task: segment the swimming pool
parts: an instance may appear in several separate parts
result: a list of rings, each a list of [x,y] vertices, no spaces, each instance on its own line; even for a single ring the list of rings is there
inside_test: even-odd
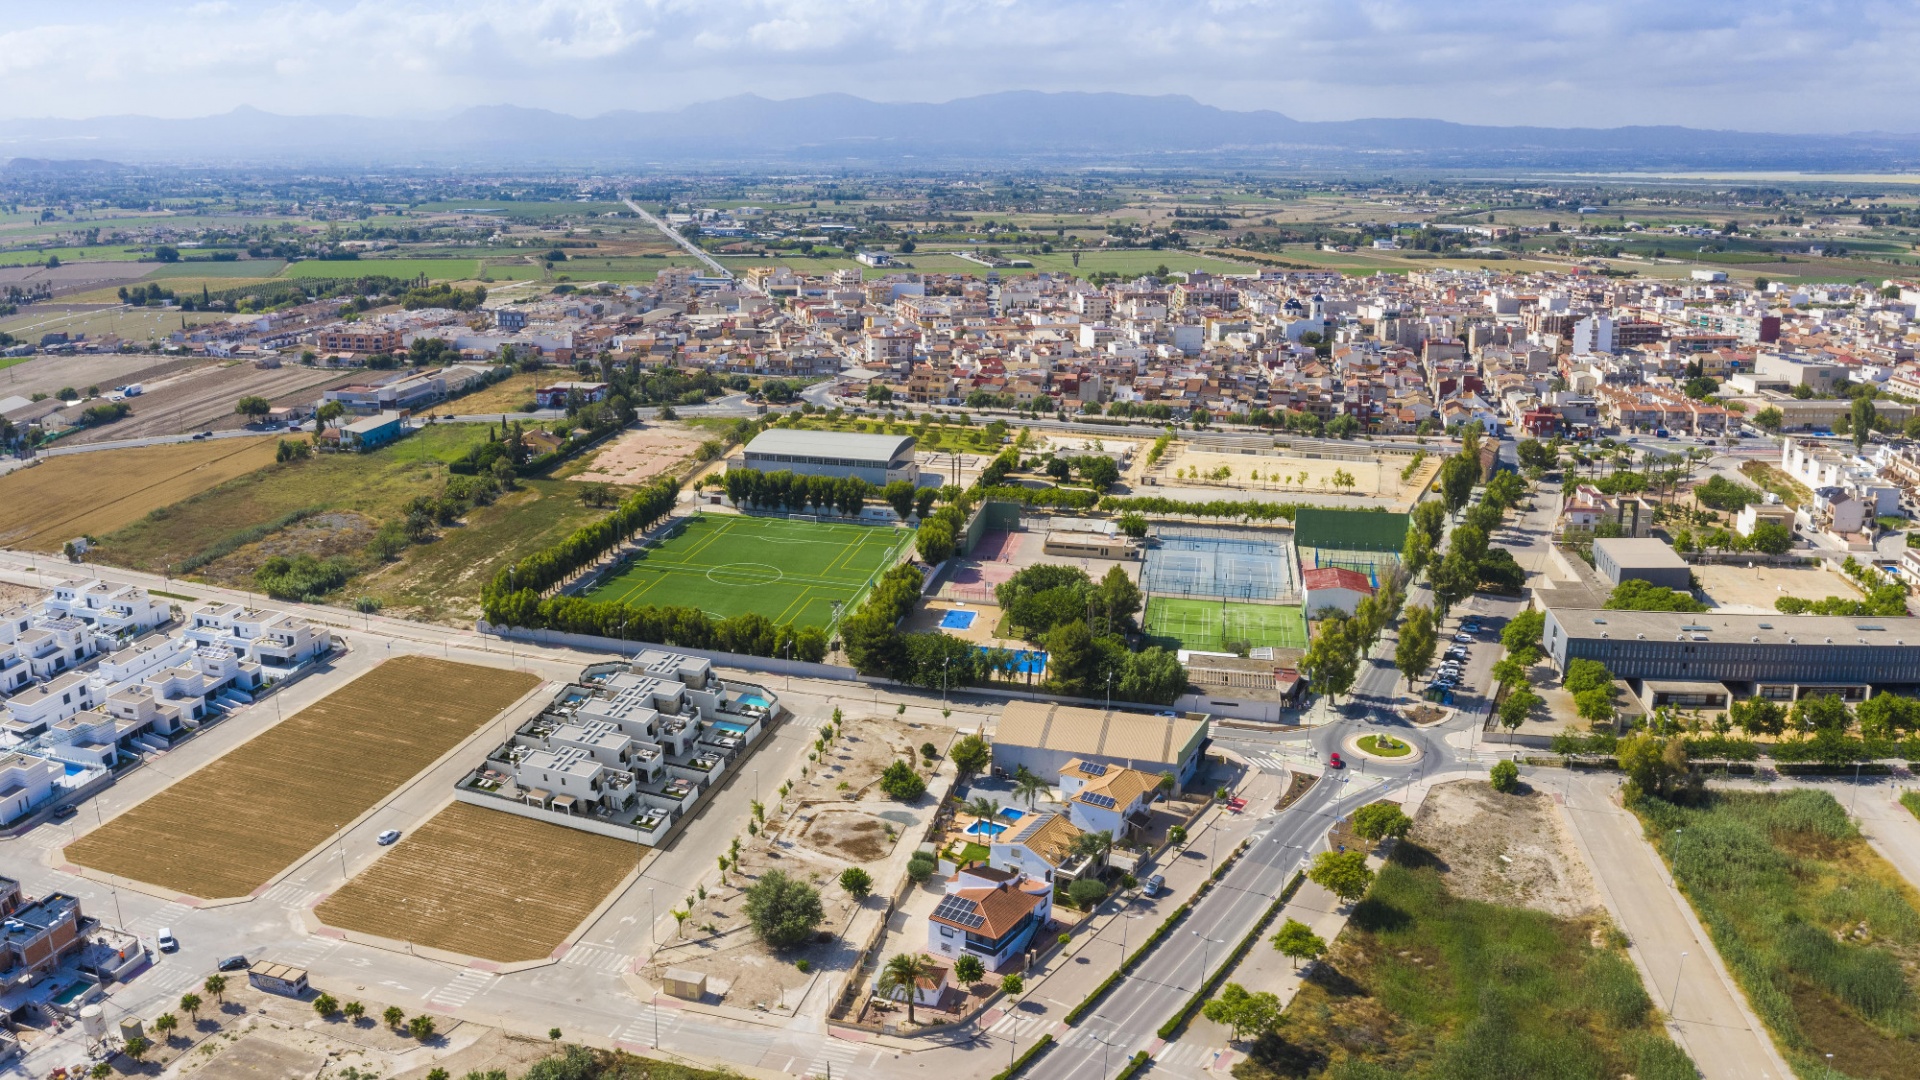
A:
[[[1004,808],[999,811],[999,816],[1005,819],[1009,822],[1016,822],[1024,816],[1024,812],[1020,810],[1011,808]]]
[[[741,704],[750,705],[762,708],[769,708],[770,702],[762,696],[755,694],[749,694],[743,695],[738,699]]]
[[[63,762],[64,771],[66,776],[72,776],[79,775],[88,771],[88,766],[75,764],[70,762]]]
[[[1047,660],[1047,653],[1040,650],[1013,650],[1012,654],[1014,661],[1013,671],[1020,674],[1044,675]],[[978,651],[984,654],[990,654],[992,650],[986,647],[979,647]]]
[[[977,615],[975,611],[950,610],[945,613],[938,625],[944,629],[964,630],[970,628]]]
[[[996,836],[1007,829],[1008,825],[982,820],[976,820],[964,830],[965,834],[973,836]]]
[[[719,720],[714,723],[715,728],[737,734],[745,734],[749,729],[747,725],[737,723],[731,721]]]

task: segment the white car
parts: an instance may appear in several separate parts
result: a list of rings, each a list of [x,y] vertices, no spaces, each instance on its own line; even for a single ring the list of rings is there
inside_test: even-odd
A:
[[[1456,634],[1453,639],[1457,642],[1471,642],[1475,640],[1474,635],[1467,633],[1463,631]]]
[[[377,838],[377,843],[381,846],[388,846],[398,841],[401,837],[402,833],[394,828],[381,832]]]
[[[170,928],[160,928],[156,935],[156,942],[161,952],[170,953],[178,950],[179,945]]]

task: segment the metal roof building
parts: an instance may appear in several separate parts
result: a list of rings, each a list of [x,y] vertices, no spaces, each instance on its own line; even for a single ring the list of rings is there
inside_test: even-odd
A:
[[[742,466],[764,472],[788,471],[796,474],[838,477],[855,476],[881,487],[897,479],[918,484],[918,472],[914,457],[915,438],[906,436],[782,429],[768,429],[757,436],[743,449]]]
[[[1039,776],[1056,778],[1072,759],[1122,766],[1154,774],[1171,771],[1182,786],[1192,778],[1207,740],[1209,725],[1205,718],[1194,714],[1167,716],[1101,710],[1048,702],[1015,700],[1005,706],[992,742],[995,767],[1010,774],[1023,765]]]

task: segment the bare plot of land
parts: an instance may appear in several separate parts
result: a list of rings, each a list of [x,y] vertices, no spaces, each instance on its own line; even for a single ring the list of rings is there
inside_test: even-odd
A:
[[[872,864],[885,858],[893,848],[896,830],[895,826],[876,817],[858,811],[821,808],[806,825],[803,834],[803,842],[816,850],[859,864]]]
[[[1794,566],[1700,565],[1691,567],[1714,610],[1747,614],[1772,614],[1777,612],[1775,601],[1784,596],[1816,600],[1831,596],[1858,597],[1858,591],[1836,574],[1820,566]]]
[[[676,465],[692,458],[704,439],[701,433],[674,425],[663,425],[627,431],[593,454],[583,469],[568,478],[579,481],[636,485],[668,471]]]
[[[387,662],[90,833],[65,849],[70,862],[207,899],[246,896],[470,735],[539,682],[529,674],[404,655]]]
[[[248,420],[234,411],[235,402],[246,396],[263,396],[276,405],[311,404],[321,390],[362,379],[365,375],[296,366],[262,369],[245,362],[217,362],[193,367],[146,386],[146,393],[129,401],[133,414],[120,421],[69,437],[77,441],[107,441],[156,435],[241,428]]]
[[[449,805],[315,910],[326,925],[500,962],[547,958],[635,866],[640,849],[632,843],[457,802]]]
[[[1574,847],[1548,794],[1506,795],[1495,792],[1484,781],[1459,781],[1435,786],[1423,802],[1411,834],[1413,840],[1442,859],[1447,889],[1456,896],[1499,904],[1524,906],[1562,917],[1580,917],[1599,910],[1601,905],[1589,868]]]
[[[19,469],[0,478],[0,545],[53,552],[78,535],[104,535],[135,522],[154,510],[176,503],[273,462],[275,451],[273,439],[226,439],[46,457],[33,468]]]
[[[1395,495],[1400,489],[1399,471],[1371,461],[1350,461],[1257,454],[1224,454],[1182,449],[1165,467],[1163,474],[1177,480],[1208,482],[1255,490],[1280,491],[1303,491],[1365,495]],[[1351,477],[1351,485],[1335,481]]]
[[[64,386],[81,390],[96,385],[106,389],[132,382],[146,383],[154,382],[191,366],[192,360],[172,360],[156,363],[156,358],[147,354],[106,354],[81,355],[39,355],[9,367],[0,376],[0,396],[18,395],[29,398],[34,392],[53,394]]]

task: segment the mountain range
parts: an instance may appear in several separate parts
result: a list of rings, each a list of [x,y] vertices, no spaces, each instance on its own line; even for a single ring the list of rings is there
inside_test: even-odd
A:
[[[1275,111],[1233,111],[1179,96],[1012,91],[936,103],[884,103],[836,93],[776,101],[748,94],[662,111],[615,110],[588,118],[516,106],[478,106],[438,118],[370,118],[345,115],[279,115],[244,106],[219,115],[180,119],[126,115],[79,119],[0,119],[0,156],[52,162],[219,165],[686,167],[775,166],[890,168],[956,168],[1019,165],[1121,165],[1150,168],[1332,168],[1388,171],[1502,169],[1785,169],[1860,172],[1920,167],[1920,134],[1870,132],[1830,135],[1778,134],[1665,126],[1574,128],[1480,126],[1425,119],[1297,120]]]

